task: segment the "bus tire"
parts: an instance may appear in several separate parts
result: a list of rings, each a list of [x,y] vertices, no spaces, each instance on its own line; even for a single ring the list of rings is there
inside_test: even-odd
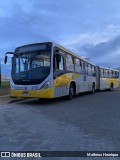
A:
[[[112,82],[110,86],[110,91],[113,91],[114,86]]]
[[[95,92],[95,82],[94,84],[93,82],[92,87],[91,93],[94,94]]]
[[[75,89],[73,85],[71,84],[70,83],[69,92],[68,99],[71,100],[72,100],[75,94]]]

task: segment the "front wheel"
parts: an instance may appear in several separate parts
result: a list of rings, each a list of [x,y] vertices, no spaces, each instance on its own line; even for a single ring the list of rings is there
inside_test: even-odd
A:
[[[75,91],[73,85],[71,84],[69,88],[69,92],[68,99],[71,100],[72,100],[75,94]]]

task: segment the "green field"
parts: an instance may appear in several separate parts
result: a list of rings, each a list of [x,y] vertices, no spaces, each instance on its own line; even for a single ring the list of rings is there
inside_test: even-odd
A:
[[[1,84],[2,87],[10,87],[10,82],[8,81],[2,81]]]
[[[10,82],[8,81],[3,81],[1,82],[0,91],[0,96],[3,95],[11,94],[10,93]]]

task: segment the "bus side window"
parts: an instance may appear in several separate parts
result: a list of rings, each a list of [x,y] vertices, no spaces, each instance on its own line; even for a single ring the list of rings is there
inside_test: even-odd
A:
[[[92,75],[92,65],[88,64],[88,75]]]
[[[107,73],[108,77],[110,77],[110,73],[108,69]]]
[[[101,77],[102,79],[104,77],[104,73],[102,68],[100,71]]]
[[[112,76],[112,73],[110,69],[109,71],[109,78],[113,77]]]
[[[106,70],[104,70],[104,76],[106,79],[107,75]]]
[[[64,58],[61,54],[61,62],[59,62],[59,68],[57,69],[64,70]]]
[[[110,77],[108,75],[108,70],[105,70],[105,78],[106,78]]]
[[[74,67],[73,58],[71,55],[67,54],[66,59],[66,66],[67,70],[72,71],[74,71]]]
[[[54,53],[53,62],[53,67],[56,71],[56,69],[60,70],[64,70],[65,69],[64,58],[64,53],[58,49],[55,49]]]
[[[118,73],[119,72],[115,71],[115,77],[118,78],[119,76],[118,77]]]
[[[92,76],[96,76],[95,69],[94,65],[93,67],[92,65]]]
[[[118,77],[119,79],[119,72],[117,72]]]
[[[113,71],[113,74],[112,76],[114,79],[115,75],[115,71]]]
[[[84,63],[81,59],[80,62],[80,69],[81,67],[80,73],[84,73]]]
[[[75,71],[80,73],[80,60],[76,58],[75,61],[76,61],[75,66]]]
[[[100,69],[100,77],[102,77],[102,69]]]
[[[113,71],[111,71],[111,76],[113,79]]]
[[[94,75],[93,72],[93,67],[94,66],[90,65],[91,69],[91,75],[93,76]]]
[[[54,70],[55,70],[59,68],[59,63],[57,61],[57,54],[59,54],[59,49],[55,47],[54,51],[53,62],[53,66]]]
[[[82,60],[80,58],[80,73],[82,73]]]
[[[85,73],[88,74],[88,65],[85,61]]]
[[[105,70],[103,68],[103,79],[105,76]]]
[[[88,74],[88,65],[87,63],[86,73]]]

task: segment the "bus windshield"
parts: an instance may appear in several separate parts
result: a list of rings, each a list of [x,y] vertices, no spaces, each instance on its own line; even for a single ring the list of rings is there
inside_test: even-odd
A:
[[[50,50],[36,50],[38,51],[33,51],[25,52],[17,54],[18,56],[15,55],[13,58],[12,69],[12,78],[15,84],[40,84],[50,73],[50,68],[51,62],[50,60],[51,54]]]

